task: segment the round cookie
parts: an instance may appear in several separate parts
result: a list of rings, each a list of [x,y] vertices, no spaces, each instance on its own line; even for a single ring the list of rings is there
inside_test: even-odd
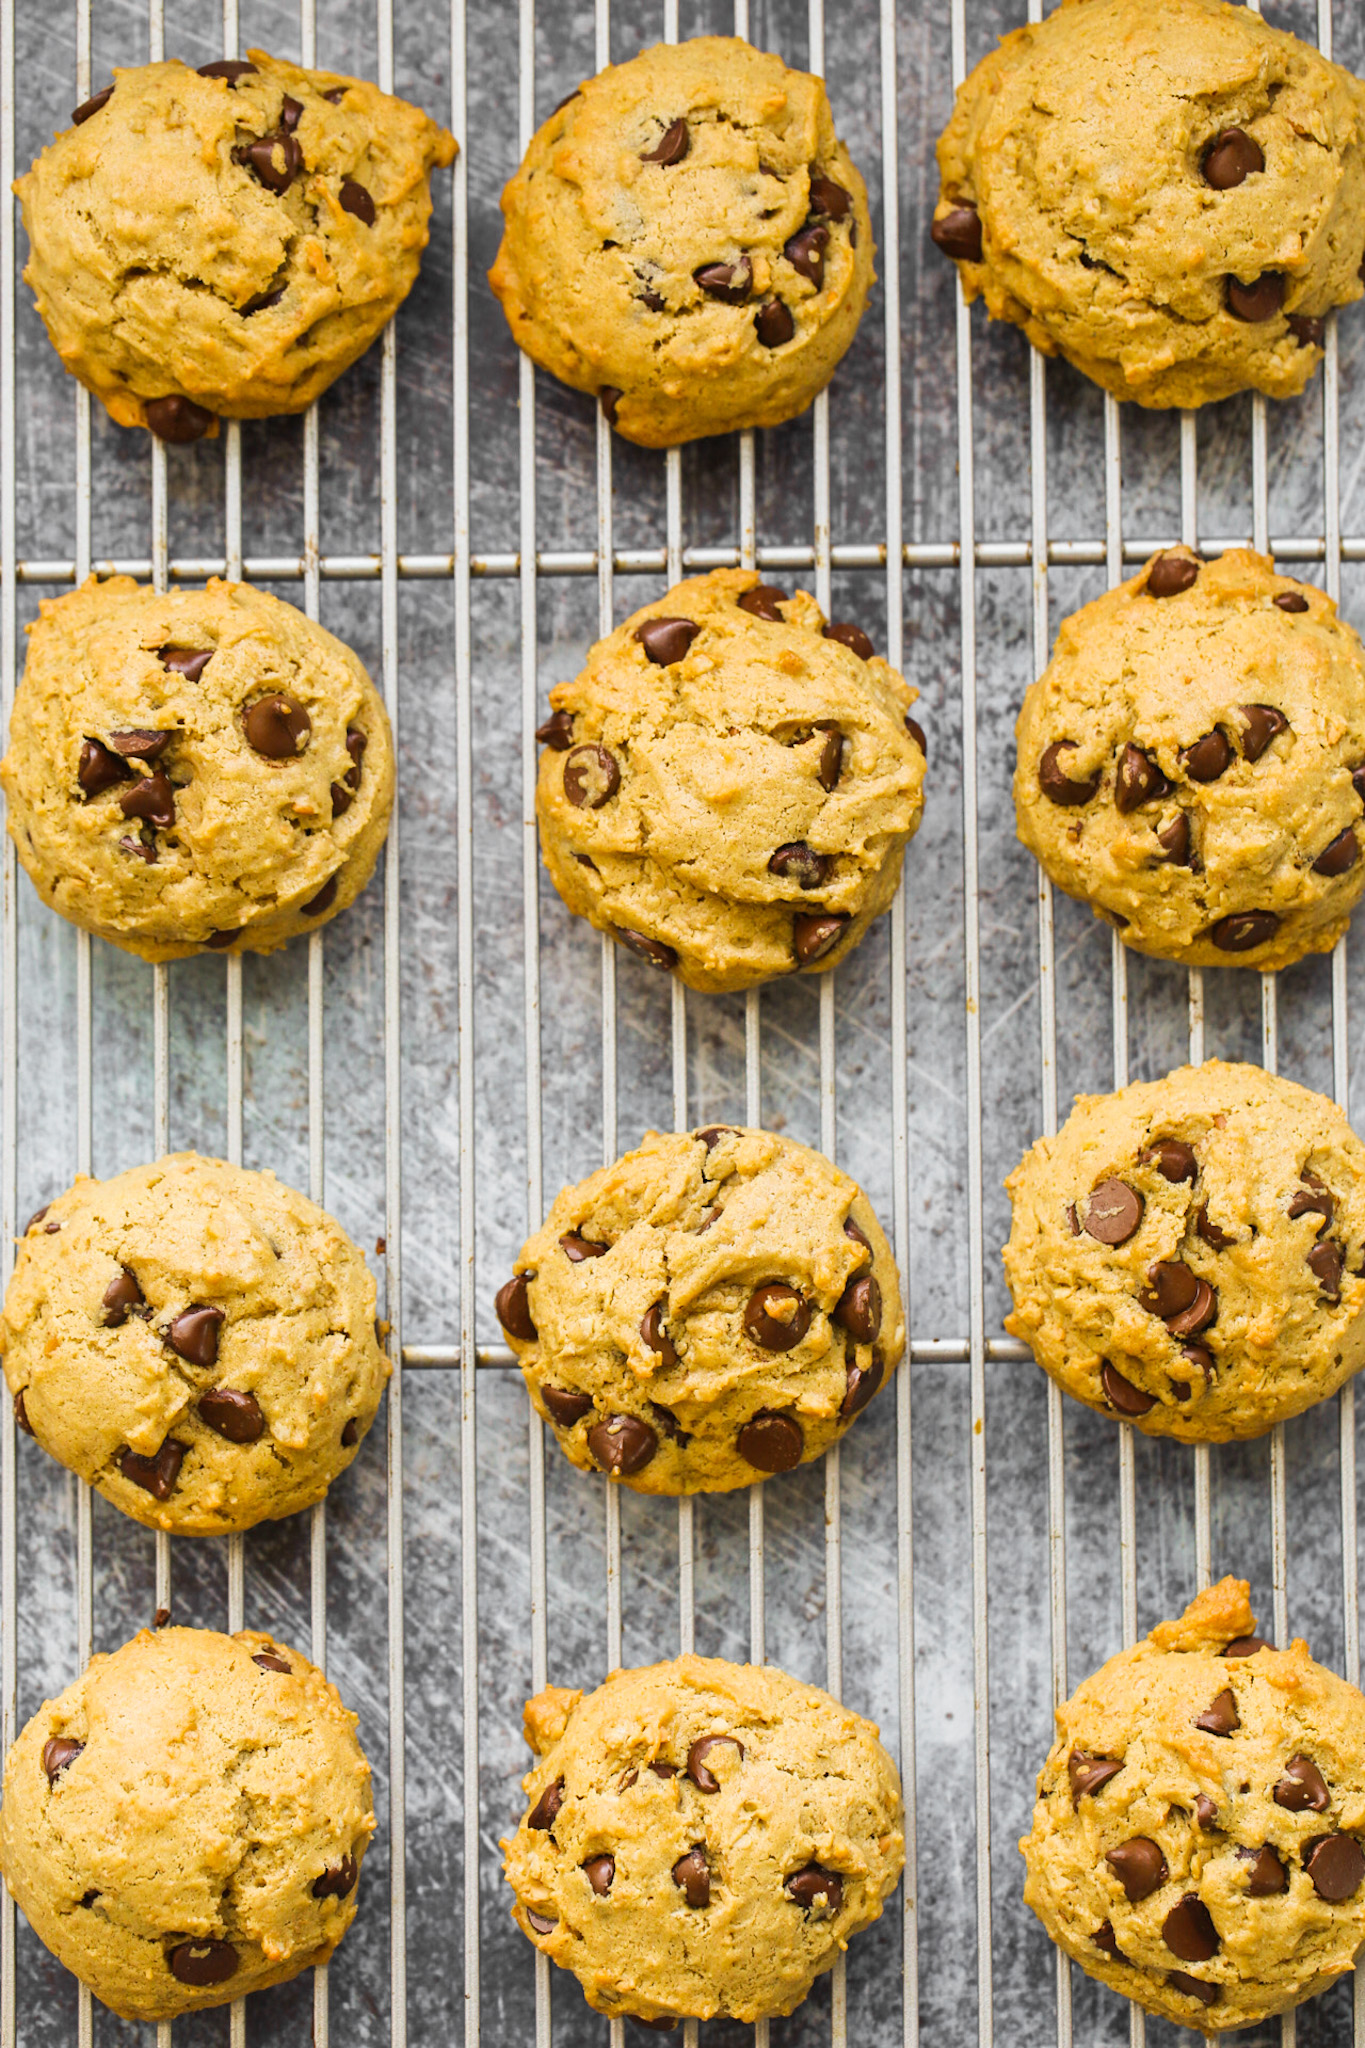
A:
[[[1205,564],[1186,548],[1173,548],[1062,623],[1051,662],[1026,694],[1018,721],[1014,792],[1019,836],[1060,889],[1090,903],[1134,950],[1195,965],[1240,965],[1271,971],[1336,944],[1365,883],[1359,828],[1365,796],[1365,648],[1325,593],[1276,574],[1269,559],[1239,548]]]
[[[357,1720],[319,1669],[264,1633],[169,1628],[142,1632],[112,1655],[95,1654],[83,1675],[29,1720],[7,1757],[0,1825],[0,1864],[13,1897],[46,1947],[120,2018],[153,2022],[236,1999],[326,1962],[354,1919],[359,1868],[374,1828],[369,1768],[355,1734]]]
[[[958,265],[966,298],[983,297],[990,317],[1014,322],[1045,355],[1059,354],[1114,396],[1150,407],[1195,407],[1248,388],[1279,398],[1299,393],[1322,357],[1325,314],[1362,296],[1358,269],[1365,240],[1365,85],[1249,8],[1199,0],[1065,0],[1043,20],[1007,34],[963,83],[938,150],[941,190],[930,234]]]
[[[593,2009],[665,2029],[679,2019],[730,2017],[746,2023],[791,2013],[859,1931],[876,1920],[899,1878],[904,1858],[900,1780],[874,1726],[817,1689],[775,1670],[689,1656],[648,1668],[616,1671],[591,1695],[550,1687],[527,1703],[524,1733],[538,1760],[522,1783],[531,1803],[514,1836],[502,1843],[517,1925],[555,1963],[575,1972]]]
[[[900,1361],[904,1326],[894,1258],[869,1204],[857,1185],[819,1153],[769,1131],[715,1125],[692,1134],[648,1134],[639,1148],[559,1195],[543,1228],[524,1245],[495,1305],[534,1402],[572,1463],[650,1494],[728,1491],[813,1460],[840,1438]]]
[[[102,1182],[85,1177],[31,1217],[20,1243],[0,1322],[5,1372],[20,1427],[123,1512],[148,1526],[193,1536],[236,1531],[310,1507],[350,1462],[375,1416],[390,1369],[375,1332],[375,1284],[360,1253],[332,1217],[272,1176],[181,1152]]]
[[[1088,1973],[1153,2013],[1208,2034],[1252,2025],[1317,1993],[1351,1969],[1365,1930],[1365,1702],[1356,1689],[1313,1661],[1303,1640],[1277,1651],[1255,1637],[1247,1583],[1227,1577],[1133,1647],[1112,1658],[1056,1711],[1057,1736],[1039,1778],[1032,1830],[1019,1844],[1028,1872],[1024,1895],[1053,1940]]]
[[[1066,1392],[1099,1411],[1118,1415],[1147,1433],[1203,1442],[1253,1437],[1329,1396],[1365,1363],[1365,1147],[1332,1101],[1254,1066],[1211,1061],[1107,1096],[1080,1097],[1058,1136],[1040,1139],[1005,1183],[1013,1201],[1013,1224],[1003,1263],[1016,1308],[1004,1323]]]
[[[12,713],[9,748],[0,770],[18,855],[43,900],[72,922],[149,961],[165,961],[205,950],[269,952],[346,908],[366,886],[388,829],[395,777],[391,731],[382,701],[355,653],[292,606],[247,585],[211,580],[206,588],[158,593],[123,576],[92,578],[70,593],[41,603]]]
[[[855,624],[827,623],[812,597],[761,585],[755,571],[721,569],[680,584],[591,647],[583,673],[552,691],[536,790],[541,849],[552,880],[568,908],[696,990],[733,992],[794,971],[830,971],[849,953],[894,897],[904,847],[919,825],[925,767],[924,735],[909,712],[916,695]]]
[[[502,198],[505,233],[490,278],[519,347],[563,383],[598,397],[610,425],[631,442],[658,448],[742,428],[774,426],[801,413],[827,384],[854,336],[873,281],[873,243],[864,183],[837,135],[823,82],[734,37],[701,37],[652,48],[587,80],[542,123]]]
[[[303,70],[253,49],[249,62],[211,63],[197,72],[176,59],[115,71],[115,83],[74,111],[73,120],[16,184],[31,248],[25,276],[61,361],[123,426],[143,425],[173,443],[217,432],[217,417],[248,418],[303,411],[370,345],[410,291],[428,238],[429,172],[454,160],[455,140],[416,108],[343,74]]]

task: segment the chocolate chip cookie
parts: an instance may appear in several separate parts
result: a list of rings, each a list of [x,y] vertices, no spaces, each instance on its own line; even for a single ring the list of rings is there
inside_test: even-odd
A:
[[[43,900],[74,923],[147,960],[164,961],[205,950],[269,952],[346,908],[368,883],[388,828],[395,782],[392,737],[382,701],[354,652],[290,605],[247,585],[211,580],[206,588],[158,594],[126,577],[92,578],[76,590],[41,604],[12,714],[9,750],[0,768],[17,853]]]
[[[687,1656],[646,1669],[618,1670],[591,1695],[550,1687],[526,1704],[524,1733],[538,1760],[522,1783],[530,1804],[514,1836],[502,1843],[517,1924],[553,1962],[575,1972],[593,2009],[665,2030],[681,2019],[730,2017],[746,2023],[792,2012],[857,1933],[877,1919],[900,1876],[904,1850],[899,1778],[874,1726],[820,1691],[774,1670]]]
[[[1185,547],[1157,554],[1138,574],[1063,621],[1048,669],[1028,690],[1018,719],[1014,791],[1019,835],[1058,887],[1090,904],[1137,951],[1188,963],[1277,969],[1338,942],[1365,882],[1361,851],[1365,787],[1365,649],[1324,592],[1276,574],[1270,559],[1238,548],[1206,563]]]
[[[1007,34],[964,82],[938,149],[941,190],[930,234],[957,265],[968,300],[983,297],[990,316],[1015,323],[1044,354],[1059,354],[1113,395],[1150,407],[1194,407],[1248,388],[1279,398],[1300,392],[1322,356],[1325,314],[1362,296],[1359,268],[1365,239],[1365,85],[1250,8],[1206,0],[1066,0],[1044,18]]]
[[[542,727],[537,803],[543,858],[566,906],[661,970],[702,991],[739,990],[791,972],[826,972],[844,959],[894,897],[904,847],[920,824],[926,737],[909,710],[916,696],[855,623],[826,621],[812,597],[761,584],[755,571],[719,570],[680,584],[594,645],[578,678],[551,691],[552,715]]]
[[[1158,2015],[1207,2034],[1247,2027],[1311,1997],[1351,1969],[1365,1930],[1365,1701],[1357,1690],[1315,1662],[1301,1639],[1278,1651],[1256,1636],[1246,1582],[1226,1577],[1132,1648],[1112,1658],[1057,1711],[1057,1737],[1040,1775],[1032,1831],[1019,1843],[1028,1869],[1024,1895],[1053,1940],[1088,1973]]]
[[[814,1459],[839,1439],[897,1366],[905,1342],[896,1268],[882,1230],[859,1186],[816,1151],[764,1130],[714,1126],[689,1134],[649,1134],[638,1149],[559,1195],[544,1226],[523,1248],[495,1304],[535,1405],[574,1464],[655,1495],[729,1490]]]
[[[126,2020],[156,2021],[234,2000],[326,1962],[354,1919],[360,1865],[374,1828],[369,1768],[356,1737],[356,1720],[318,1668],[265,1633],[166,1628],[142,1632],[112,1655],[96,1654],[81,1677],[33,1715],[8,1754],[0,1819],[0,1862],[11,1893],[41,1941],[106,2005]]]
[[[1015,1305],[1005,1324],[1064,1390],[1096,1409],[1130,1421],[1147,1433],[1205,1442],[1255,1436],[1334,1393],[1365,1361],[1365,1148],[1333,1102],[1254,1066],[1211,1061],[1105,1096],[1081,1097],[1060,1133],[1038,1141],[1006,1183],[1015,1212],[1003,1263]]]
[[[0,1325],[6,1375],[20,1427],[128,1516],[153,1527],[196,1536],[239,1530],[311,1507],[351,1460],[374,1418],[390,1369],[374,1330],[376,1287],[361,1254],[331,1217],[272,1176],[182,1152],[100,1182],[86,1177],[31,1216],[19,1246]]]
[[[800,414],[826,385],[852,340],[873,282],[873,241],[863,181],[837,136],[823,82],[729,36],[654,47],[589,79],[544,121],[503,196],[504,236],[490,279],[519,347],[563,383],[598,397],[609,423],[626,438],[650,448],[747,427],[772,426]]]
[[[253,49],[249,61],[218,61],[194,70],[177,59],[117,70],[114,83],[74,110],[73,120],[16,184],[31,247],[25,275],[62,364],[96,395],[119,425],[147,427],[166,441],[188,442],[216,432],[218,417],[247,418],[303,411],[370,345],[409,293],[428,237],[429,172],[454,160],[455,140],[416,108],[343,74],[301,69]]]

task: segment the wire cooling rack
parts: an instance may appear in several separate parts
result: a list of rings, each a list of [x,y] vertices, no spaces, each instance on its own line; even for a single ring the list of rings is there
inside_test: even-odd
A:
[[[884,1917],[790,2021],[686,2030],[687,2046],[1174,2040],[1060,1962],[1021,1904],[1017,1853],[1056,1700],[1085,1672],[1225,1569],[1246,1574],[1276,1639],[1298,1631],[1353,1680],[1359,1673],[1354,1389],[1259,1444],[1190,1452],[1070,1408],[1000,1330],[1003,1175],[1081,1088],[1104,1088],[1210,1053],[1264,1060],[1352,1105],[1348,945],[1275,978],[1180,971],[1127,956],[1087,912],[1053,895],[1014,840],[1008,792],[1014,710],[1061,617],[1165,541],[1255,542],[1362,611],[1358,349],[1348,313],[1308,394],[1278,408],[1243,399],[1197,417],[1127,413],[966,310],[925,232],[936,188],[931,149],[955,85],[1024,2],[599,0],[573,10],[521,0],[304,0],[0,3],[0,176],[6,183],[116,63],[269,50],[372,76],[449,120],[464,147],[438,204],[422,279],[394,328],[304,421],[228,427],[219,442],[171,452],[113,428],[62,376],[19,281],[15,210],[0,210],[0,679],[7,711],[37,598],[112,566],[164,584],[223,572],[271,585],[355,643],[378,676],[400,739],[400,804],[380,878],[343,920],[268,961],[204,959],[150,970],[52,919],[4,855],[0,1197],[7,1265],[17,1221],[81,1170],[107,1174],[176,1145],[270,1167],[325,1202],[374,1254],[401,1368],[364,1454],[313,1516],[219,1542],[169,1542],[128,1524],[0,1423],[3,1739],[86,1661],[152,1620],[268,1627],[325,1663],[360,1716],[381,1815],[354,1929],[329,1972],[158,2032],[158,2044],[623,2042],[510,1927],[495,1843],[519,1810],[524,1695],[686,1649],[774,1660],[878,1718],[906,1779],[908,1876]],[[824,608],[859,619],[921,689],[930,746],[926,814],[894,909],[840,972],[728,999],[691,996],[569,921],[538,870],[532,737],[549,683],[573,673],[589,640],[687,571],[736,562],[811,585]],[[828,398],[782,431],[648,456],[517,357],[483,280],[497,243],[496,197],[538,120],[582,77],[660,37],[736,31],[828,75],[840,128],[869,179],[880,289]],[[823,1463],[732,1498],[645,1502],[569,1471],[532,1417],[491,1315],[491,1294],[554,1190],[662,1123],[766,1121],[822,1146],[862,1181],[890,1230],[906,1285],[911,1363]],[[0,1913],[0,2044],[140,2039],[76,1989],[5,1905]],[[1274,18],[1365,70],[1360,9],[1296,0]],[[1298,2015],[1301,2042],[1365,2041],[1349,1982]]]

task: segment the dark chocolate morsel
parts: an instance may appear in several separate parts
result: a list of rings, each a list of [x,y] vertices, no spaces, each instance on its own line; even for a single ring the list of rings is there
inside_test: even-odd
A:
[[[188,1446],[167,1437],[154,1457],[146,1457],[125,1448],[117,1461],[122,1476],[150,1493],[159,1501],[167,1500],[175,1485]]]
[[[143,409],[149,429],[161,440],[175,444],[187,444],[208,436],[215,424],[215,415],[179,393],[144,401]]]
[[[42,1753],[42,1766],[50,1784],[82,1753],[85,1744],[72,1738],[52,1737],[45,1742]]]
[[[212,1987],[227,1981],[236,1973],[238,1966],[237,1952],[229,1942],[215,1938],[183,1940],[170,1950],[167,1959],[171,1973],[180,1982],[196,1988]]]
[[[974,204],[959,203],[931,221],[930,239],[940,251],[955,261],[981,262],[983,253],[982,228],[979,212]]]
[[[246,1444],[258,1441],[265,1429],[265,1419],[256,1397],[249,1392],[227,1389],[212,1389],[201,1396],[197,1405],[201,1419],[220,1436],[233,1443]]]
[[[708,1765],[707,1759],[721,1749],[733,1748],[743,1760],[744,1748],[737,1738],[724,1734],[714,1734],[699,1738],[691,1744],[688,1753],[686,1771],[699,1791],[707,1795],[719,1793],[720,1783]]]
[[[584,1393],[552,1385],[545,1385],[540,1388],[541,1398],[553,1421],[560,1427],[570,1428],[585,1416],[592,1413],[594,1405],[592,1397]]]
[[[655,1431],[640,1418],[626,1414],[613,1414],[598,1423],[587,1433],[588,1448],[602,1469],[621,1476],[630,1476],[642,1469],[656,1453],[658,1440]]]
[[[374,200],[368,189],[354,180],[348,179],[342,183],[338,200],[342,209],[358,219],[366,226],[372,226],[376,218],[376,208]]]

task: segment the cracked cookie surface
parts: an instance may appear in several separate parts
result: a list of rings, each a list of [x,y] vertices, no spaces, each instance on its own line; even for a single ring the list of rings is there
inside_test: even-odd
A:
[[[1019,836],[1060,889],[1091,904],[1135,950],[1196,965],[1237,965],[1272,971],[1336,944],[1365,883],[1361,849],[1365,799],[1365,648],[1324,592],[1276,574],[1270,559],[1239,548],[1205,563],[1186,548],[1173,548],[1062,622],[1050,665],[1026,693],[1018,721],[1014,795]]]
[[[368,882],[388,828],[395,780],[392,740],[384,705],[355,653],[292,606],[247,585],[222,582],[161,594],[124,576],[92,578],[76,590],[41,604],[11,718],[10,745],[0,770],[18,855],[44,902],[72,921],[147,960],[164,961],[204,950],[268,952],[348,907]]]
[[[1255,1066],[1211,1061],[1105,1096],[1081,1096],[1058,1135],[1039,1139],[1007,1181],[1014,1220],[1003,1263],[1015,1305],[1005,1324],[1067,1393],[1150,1433],[1206,1442],[1255,1436],[1330,1395],[1365,1362],[1365,1148],[1332,1101]]]
[[[524,1245],[496,1306],[534,1402],[570,1460],[584,1471],[605,1471],[637,1491],[665,1494],[729,1490],[818,1457],[841,1436],[894,1370],[904,1349],[904,1326],[896,1270],[886,1239],[862,1190],[819,1153],[766,1130],[713,1126],[693,1134],[649,1134],[638,1149],[559,1195],[543,1228]]]
[[[1325,314],[1359,297],[1365,202],[1365,84],[1250,9],[1213,0],[1065,0],[1047,18],[1006,35],[965,80],[938,149],[941,191],[931,232],[940,248],[957,262],[968,300],[983,297],[990,316],[1015,323],[1044,354],[1059,354],[1117,397],[1151,407],[1192,407],[1250,388],[1277,398],[1297,394],[1322,358]]]
[[[685,1656],[650,1668],[616,1671],[592,1694],[549,1687],[526,1704],[525,1734],[538,1759],[522,1784],[531,1804],[514,1835],[502,1843],[517,1924],[553,1962],[576,1973],[594,2010],[657,2022],[726,2016],[745,2022],[791,2013],[858,1932],[878,1918],[902,1871],[900,1780],[874,1725],[820,1691],[774,1669]]]
[[[1365,1930],[1365,1701],[1359,1691],[1314,1661],[1303,1640],[1277,1651],[1255,1636],[1247,1582],[1228,1578],[1198,1595],[1183,1614],[1105,1664],[1056,1711],[1057,1736],[1039,1778],[1032,1830],[1019,1844],[1028,1872],[1024,1895],[1050,1935],[1085,1971],[1152,2012],[1206,2033],[1246,2027],[1318,1993],[1351,1969]]]
[[[0,1860],[10,1890],[41,1941],[106,2005],[126,2019],[153,2021],[233,2000],[326,1962],[354,1919],[359,1868],[374,1828],[369,1768],[356,1737],[356,1719],[318,1668],[268,1635],[174,1628],[142,1632],[115,1653],[93,1655],[85,1673],[29,1720],[5,1761]]]
[[[373,341],[412,288],[428,236],[430,170],[454,160],[454,139],[413,106],[339,73],[307,71],[252,50],[249,63],[205,67],[236,76],[206,76],[175,60],[115,71],[114,86],[76,111],[76,125],[57,136],[16,184],[31,248],[25,275],[62,364],[96,395],[119,424],[148,426],[169,441],[193,440],[216,430],[216,417],[260,417],[305,410]]]
[[[856,625],[827,621],[811,596],[762,584],[753,570],[720,570],[678,585],[593,646],[580,676],[551,690],[552,717],[543,726],[536,801],[543,858],[567,907],[693,989],[736,991],[791,972],[827,972],[845,958],[894,897],[904,847],[921,821],[925,737],[910,711],[916,695]]]
[[[873,241],[863,181],[837,136],[823,82],[733,37],[703,37],[651,49],[586,81],[541,125],[503,196],[504,236],[490,279],[519,347],[566,385],[598,396],[613,428],[639,445],[662,447],[746,427],[772,426],[800,414],[827,383],[852,340],[873,282]]]
[[[375,1332],[376,1286],[358,1249],[329,1215],[270,1175],[181,1152],[102,1182],[84,1177],[29,1219],[3,1305],[4,1366],[18,1421],[49,1452],[136,1521],[181,1534],[221,1534],[300,1511],[316,1502],[353,1458],[376,1413],[390,1369]]]

